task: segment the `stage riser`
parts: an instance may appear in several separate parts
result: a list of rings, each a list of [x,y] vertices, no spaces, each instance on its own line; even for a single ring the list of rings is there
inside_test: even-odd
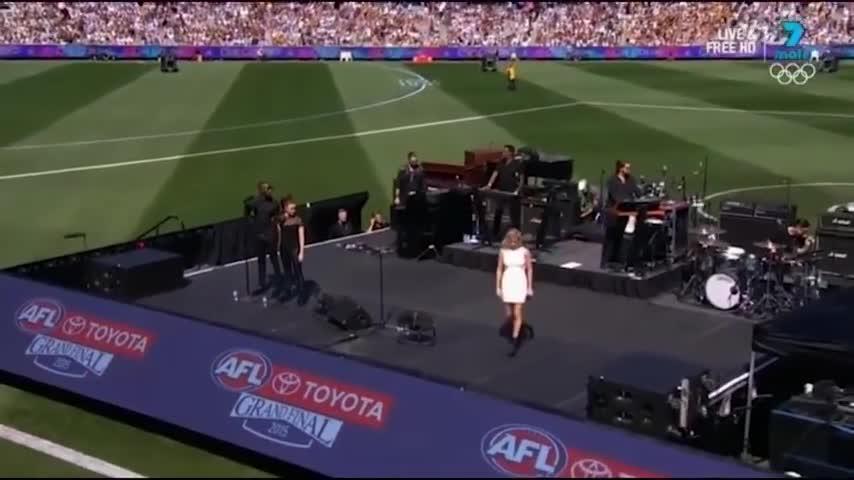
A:
[[[649,274],[644,279],[638,280],[632,279],[623,274],[588,270],[580,268],[571,269],[555,264],[539,262],[535,265],[535,281],[575,287],[622,296],[647,299],[674,289],[680,284],[683,266],[679,265],[667,270]],[[454,244],[445,247],[443,251],[443,260],[451,265],[467,268],[495,272],[497,256],[496,250],[486,247],[474,251],[469,245]]]

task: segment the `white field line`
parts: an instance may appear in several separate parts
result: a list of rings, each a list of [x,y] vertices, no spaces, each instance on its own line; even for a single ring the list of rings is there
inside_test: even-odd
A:
[[[106,144],[167,138],[190,136],[206,133],[214,133],[259,128],[325,118],[340,115],[378,108],[405,100],[421,93],[426,89],[430,82],[422,76],[412,71],[390,67],[385,68],[414,77],[420,85],[415,90],[393,98],[347,109],[288,118],[222,127],[166,133],[86,140],[40,144],[28,144],[0,147],[0,151],[7,150],[29,150]]]
[[[737,188],[725,190],[707,195],[704,200],[704,205],[698,209],[700,214],[709,219],[717,221],[715,217],[705,212],[705,203],[714,199],[731,195],[756,191],[762,191],[788,188],[809,187],[854,187],[854,182],[806,182],[804,183],[779,184],[745,187]]]
[[[341,134],[308,138],[270,143],[191,153],[106,164],[99,164],[52,170],[48,170],[0,176],[0,180],[12,180],[107,169],[174,161],[186,159],[282,147],[287,146],[361,137],[447,125],[478,121],[487,119],[570,107],[578,104],[577,101],[508,111],[484,115],[473,116],[394,127]]]
[[[744,113],[818,117],[854,118],[854,113],[813,112],[803,111],[754,110],[710,107],[608,102],[576,101],[472,116],[379,129],[269,143],[190,153],[105,164],[98,164],[60,169],[30,172],[0,176],[0,181],[21,179],[132,166],[175,161],[186,159],[282,147],[294,145],[361,137],[477,121],[507,116],[518,115],[585,105],[596,106],[606,106],[618,108],[638,108],[700,112]]]
[[[60,445],[1,424],[0,425],[0,438],[60,460],[91,472],[110,478],[146,478],[144,476]]]

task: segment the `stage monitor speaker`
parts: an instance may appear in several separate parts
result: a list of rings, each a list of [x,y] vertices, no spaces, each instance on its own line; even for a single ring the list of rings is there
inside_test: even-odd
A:
[[[820,405],[814,397],[796,396],[782,404],[772,411],[769,423],[769,455],[771,468],[778,471],[793,471],[806,478],[850,478],[854,468],[854,416],[836,410],[833,405]]]
[[[329,322],[344,330],[351,331],[362,330],[368,328],[372,325],[372,321],[368,313],[355,301],[351,298],[346,296],[336,296],[327,294],[322,296],[320,300],[320,307],[321,313],[325,314]]]
[[[184,265],[182,256],[172,253],[149,248],[143,248],[118,254],[93,258],[89,260],[87,279],[88,288],[97,293],[124,300],[131,300],[176,288],[184,282]]]
[[[680,404],[682,400],[679,388],[683,379],[688,379],[692,386],[691,391],[700,391],[693,385],[700,385],[700,378],[707,370],[675,359],[648,354],[637,354],[624,357],[597,375],[588,376],[587,416],[592,420],[639,433],[662,438],[677,438],[681,436],[680,424],[692,425],[697,410],[698,396],[684,400],[691,403],[691,418],[680,419]]]

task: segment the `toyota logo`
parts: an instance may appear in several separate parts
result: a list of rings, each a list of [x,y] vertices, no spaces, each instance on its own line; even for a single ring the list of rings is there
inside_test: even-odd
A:
[[[80,316],[72,316],[65,321],[62,326],[62,332],[70,336],[74,336],[78,335],[83,332],[86,327],[87,323],[88,323],[86,319]]]
[[[573,478],[613,478],[612,473],[609,467],[603,463],[597,460],[588,458],[577,461],[570,467],[570,476]]]
[[[301,380],[299,376],[291,372],[282,372],[275,376],[272,381],[272,389],[278,394],[284,396],[288,396],[297,392],[301,385]]]
[[[817,69],[812,63],[796,64],[798,63],[789,63],[785,65],[778,63],[772,63],[769,68],[769,75],[776,80],[782,85],[788,85],[793,83],[796,85],[804,85],[816,75]]]

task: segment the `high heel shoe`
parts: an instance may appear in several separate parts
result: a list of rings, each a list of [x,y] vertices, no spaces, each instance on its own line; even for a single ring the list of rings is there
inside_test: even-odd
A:
[[[522,345],[523,340],[521,335],[511,340],[513,343],[513,347],[511,351],[508,355],[508,356],[513,357],[515,357],[518,353]]]

